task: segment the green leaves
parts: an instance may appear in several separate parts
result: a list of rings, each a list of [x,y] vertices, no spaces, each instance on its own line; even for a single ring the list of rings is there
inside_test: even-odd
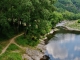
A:
[[[28,30],[28,33],[32,35],[33,36],[37,36],[37,34],[39,38],[39,35],[44,34],[49,32],[52,26],[51,27],[51,22],[48,20],[51,14],[54,10],[54,6],[53,5],[55,0],[5,0],[3,1],[4,0],[0,1],[0,9],[1,7],[0,12],[0,29],[1,27],[0,31],[4,31],[2,32],[0,32],[2,34],[7,35],[9,34],[6,34],[8,30],[10,32],[15,32],[15,33],[20,31],[21,28],[21,31],[26,31],[24,33],[26,34]],[[25,23],[25,27],[24,25]],[[39,32],[41,33],[38,33]]]
[[[63,15],[61,13],[54,11],[50,16],[50,18],[48,19],[50,19],[53,26],[55,26],[55,24],[63,20]]]

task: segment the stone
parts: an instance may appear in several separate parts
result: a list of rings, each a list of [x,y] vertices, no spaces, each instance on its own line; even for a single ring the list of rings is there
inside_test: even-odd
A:
[[[49,56],[45,55],[39,60],[49,60],[51,58]]]

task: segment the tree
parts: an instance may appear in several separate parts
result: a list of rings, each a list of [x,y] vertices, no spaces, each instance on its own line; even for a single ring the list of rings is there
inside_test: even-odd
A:
[[[0,19],[0,29],[1,27],[0,31],[5,31],[5,34],[4,32],[0,32],[0,33],[4,35],[8,32],[13,32],[14,33],[22,31],[24,31],[25,37],[27,32],[27,34],[30,34],[34,35],[36,34],[32,32],[37,31],[38,31],[38,27],[42,27],[43,26],[44,28],[44,29],[47,33],[47,28],[48,30],[47,25],[49,22],[48,18],[49,20],[50,15],[54,10],[54,5],[53,5],[55,1],[56,0],[0,0],[0,16],[1,14]],[[44,25],[41,24],[46,23],[44,27]],[[42,29],[39,30],[43,30],[43,27]],[[7,24],[2,24],[5,23]],[[36,28],[37,25],[37,30]]]
[[[54,26],[59,22],[63,20],[63,15],[61,13],[54,11],[51,15],[49,19],[51,20],[52,26]]]

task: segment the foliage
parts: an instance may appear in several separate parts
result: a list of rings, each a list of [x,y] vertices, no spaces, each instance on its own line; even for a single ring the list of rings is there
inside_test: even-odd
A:
[[[51,14],[55,9],[54,10],[54,5],[53,5],[56,0],[43,0],[45,1],[41,0],[8,0],[10,1],[6,0],[1,0],[0,3],[0,29],[1,27],[0,32],[1,36],[7,37],[11,37],[13,35],[22,31],[24,31],[25,36],[27,34],[25,33],[32,34],[33,34],[34,37],[36,35],[37,37],[37,33],[39,36],[40,34],[38,34],[38,29],[40,32],[42,34],[44,34],[49,31],[51,30],[48,30],[52,28],[50,28],[50,24],[48,20]],[[44,24],[42,23],[46,24],[47,25],[42,25]],[[36,28],[36,26],[39,27],[39,28]],[[39,30],[39,29],[40,27],[42,29]],[[41,27],[43,26],[44,28]],[[46,19],[46,23],[45,21]]]
[[[43,35],[49,32],[50,31],[52,26],[51,27],[51,22],[49,21],[44,20],[42,21],[41,21],[39,25],[38,32],[39,34]]]
[[[78,19],[78,23],[80,23],[80,19]]]
[[[80,1],[78,0],[57,0],[59,1],[55,3],[55,6],[58,8],[63,8],[66,12],[66,10],[70,12],[76,13],[80,12],[79,8],[80,9],[79,5],[80,7]],[[60,9],[59,11],[61,11]]]
[[[63,15],[61,13],[54,11],[51,15],[49,19],[51,20],[52,26],[54,26],[59,22],[63,20]]]
[[[24,39],[24,36],[19,36],[21,37],[16,38],[16,42],[20,45],[25,46],[36,46],[39,42],[39,40],[33,40],[29,37],[32,37],[28,35],[27,38]]]
[[[75,14],[71,12],[67,11],[66,11],[62,13],[64,18],[67,19],[73,20],[74,18],[74,16]]]
[[[0,60],[22,60],[22,57],[20,53],[13,52],[11,52],[19,49],[15,44],[11,44],[8,48],[6,52],[0,56]]]
[[[15,53],[7,51],[6,53],[1,56],[0,55],[0,60],[22,60],[22,58],[21,54],[17,53]]]
[[[19,49],[15,44],[11,44],[8,48],[7,50],[10,51],[14,50],[18,50]]]
[[[80,4],[80,1],[78,0],[58,0],[55,4],[56,8],[57,6],[57,11],[62,13],[62,14],[64,18],[64,19],[71,20],[75,20],[80,19],[80,6],[79,8]]]

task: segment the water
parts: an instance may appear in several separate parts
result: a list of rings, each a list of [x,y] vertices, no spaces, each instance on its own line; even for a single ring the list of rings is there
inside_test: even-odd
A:
[[[49,42],[46,46],[46,53],[44,53],[50,57],[50,60],[80,60],[80,34],[72,33],[64,32],[66,33],[62,32],[58,32],[53,36],[55,37],[51,38]]]

